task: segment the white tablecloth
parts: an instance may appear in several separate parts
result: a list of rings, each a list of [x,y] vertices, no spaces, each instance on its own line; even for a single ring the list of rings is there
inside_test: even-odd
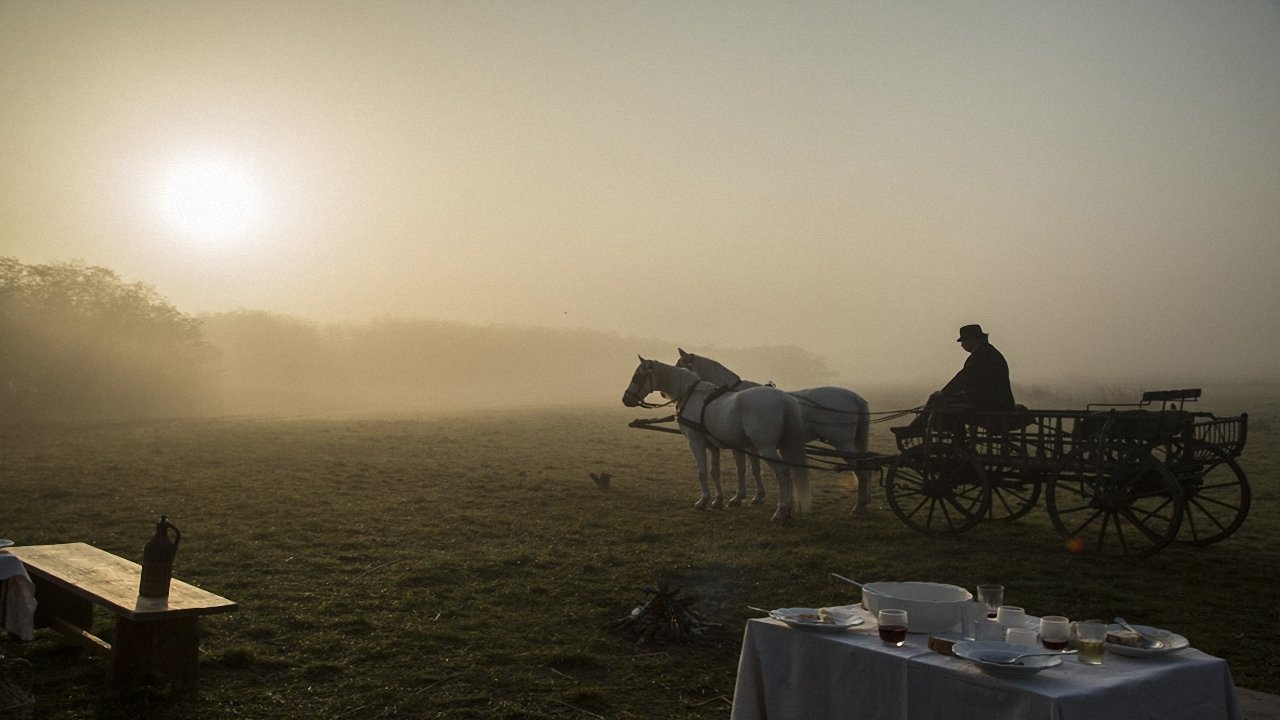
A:
[[[23,640],[31,640],[33,636],[33,627],[36,604],[33,585],[21,561],[0,549],[0,628],[12,633]]]
[[[1060,665],[1025,680],[991,677],[967,661],[929,651],[926,635],[910,635],[905,646],[893,648],[879,641],[873,619],[860,628],[835,634],[793,629],[773,619],[750,620],[745,629],[731,720],[817,720],[844,718],[863,720],[1002,720],[1239,720],[1243,717],[1227,662],[1191,648],[1159,657],[1131,658],[1108,653],[1102,666],[1088,666],[1068,655]]]

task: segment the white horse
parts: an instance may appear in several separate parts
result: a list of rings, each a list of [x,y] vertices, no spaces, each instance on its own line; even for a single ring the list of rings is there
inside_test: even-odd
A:
[[[819,441],[830,445],[846,457],[867,452],[870,420],[869,406],[866,400],[852,390],[833,386],[824,386],[794,391],[789,394],[799,400],[806,427],[805,442]],[[760,383],[744,380],[719,362],[678,349],[681,356],[675,366],[693,371],[700,379],[725,387],[732,391],[748,388],[759,387]],[[854,513],[868,512],[870,504],[871,474],[869,470],[857,470],[858,492]],[[735,452],[740,494],[745,494],[745,458]],[[759,496],[764,492],[758,462],[752,457],[751,462]]]
[[[695,507],[705,509],[711,499],[708,485],[707,456],[711,456],[716,493],[712,507],[723,508],[719,474],[719,450],[724,447],[751,452],[767,462],[778,480],[779,498],[773,521],[808,512],[812,503],[806,464],[805,431],[799,402],[789,394],[772,387],[760,387],[729,394],[711,383],[700,381],[692,371],[642,358],[623,396],[623,405],[634,407],[655,390],[675,399],[679,429],[685,437],[697,463],[702,494]]]

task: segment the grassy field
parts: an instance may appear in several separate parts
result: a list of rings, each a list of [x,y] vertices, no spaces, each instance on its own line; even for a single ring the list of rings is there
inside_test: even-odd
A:
[[[184,531],[175,574],[241,604],[241,611],[204,620],[200,690],[185,699],[148,691],[110,700],[101,698],[102,661],[46,629],[31,643],[0,642],[0,653],[34,662],[41,718],[727,718],[747,604],[769,607],[854,602],[856,588],[830,581],[830,571],[865,580],[915,579],[955,583],[1004,582],[1008,599],[1035,614],[1127,618],[1180,631],[1202,650],[1228,659],[1238,685],[1280,693],[1275,651],[1280,641],[1280,578],[1277,403],[1267,398],[1228,409],[1252,413],[1249,446],[1242,460],[1254,490],[1253,513],[1239,533],[1210,548],[1175,546],[1142,561],[1105,561],[1067,553],[1041,508],[1017,523],[982,526],[957,539],[920,537],[897,522],[876,487],[872,514],[853,518],[847,479],[827,472],[814,476],[816,515],[785,524],[769,523],[772,506],[696,512],[693,463],[680,437],[626,427],[645,411],[569,408],[424,417],[57,424],[0,427],[0,535],[28,545],[82,540],[136,561],[158,515],[166,514]],[[686,643],[636,645],[604,628],[648,598],[642,589],[660,580],[681,588],[718,627]],[[612,489],[597,489],[589,473],[611,472]],[[887,451],[889,433],[878,424],[873,444]]]

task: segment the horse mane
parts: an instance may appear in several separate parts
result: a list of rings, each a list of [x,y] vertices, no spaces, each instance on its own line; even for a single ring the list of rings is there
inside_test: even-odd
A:
[[[739,375],[716,360],[703,356],[685,352],[681,349],[682,359],[688,358],[689,363],[693,365],[693,372],[706,381],[723,386],[734,387],[743,381]]]
[[[696,386],[699,382],[703,382],[699,376],[691,370],[655,360],[649,360],[656,373],[661,372],[665,377],[663,384],[669,383],[673,386],[681,382],[680,389],[672,394],[677,397],[688,391],[690,387]]]

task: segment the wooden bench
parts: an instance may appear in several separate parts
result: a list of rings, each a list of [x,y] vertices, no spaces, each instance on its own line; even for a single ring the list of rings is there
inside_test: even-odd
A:
[[[112,690],[125,690],[158,682],[170,682],[175,692],[193,690],[198,680],[198,619],[201,615],[237,611],[238,604],[176,579],[172,580],[169,598],[145,598],[138,595],[141,565],[84,543],[50,545],[9,547],[8,552],[22,560],[33,582],[37,604],[35,627],[49,627],[74,637],[90,649],[108,656],[107,686]],[[115,636],[110,644],[91,633],[95,603],[115,615]]]

